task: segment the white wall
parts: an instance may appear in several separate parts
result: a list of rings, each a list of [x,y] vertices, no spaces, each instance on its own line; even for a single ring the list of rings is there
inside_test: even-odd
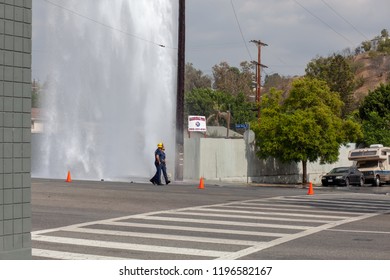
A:
[[[288,164],[282,163],[275,159],[259,160],[256,155],[254,145],[247,145],[243,139],[198,138],[196,139],[188,138],[184,140],[184,179],[198,180],[201,177],[211,181],[276,183],[301,183],[302,179],[302,163],[292,163]],[[339,161],[333,164],[328,164],[322,165],[318,163],[308,163],[308,180],[316,184],[321,184],[321,176],[336,166],[348,166],[353,164],[348,159],[348,151],[354,148],[352,144],[348,147],[341,147],[340,152]]]

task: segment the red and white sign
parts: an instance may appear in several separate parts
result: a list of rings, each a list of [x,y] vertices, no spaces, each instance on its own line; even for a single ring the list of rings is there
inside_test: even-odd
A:
[[[205,132],[207,131],[206,126],[206,118],[203,116],[189,116],[188,119],[188,131],[192,131]]]

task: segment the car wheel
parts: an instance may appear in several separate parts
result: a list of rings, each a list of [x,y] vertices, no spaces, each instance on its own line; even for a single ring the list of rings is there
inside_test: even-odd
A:
[[[374,186],[379,187],[380,185],[380,177],[378,176],[377,175],[374,182]]]
[[[351,186],[350,185],[350,179],[347,177],[345,181],[346,188],[347,187]]]
[[[362,187],[364,186],[364,178],[360,178],[360,181],[359,186]]]

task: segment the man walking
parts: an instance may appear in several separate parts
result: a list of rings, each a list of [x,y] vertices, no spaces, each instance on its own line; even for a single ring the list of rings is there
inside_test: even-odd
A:
[[[162,148],[163,150],[163,143],[158,143],[157,148],[155,152],[155,161],[154,163],[156,167],[156,172],[153,178],[150,179],[150,182],[154,185],[162,185],[161,180],[161,167],[162,169],[161,157],[163,153]]]
[[[165,180],[167,186],[170,182],[170,180],[168,178],[166,168],[166,161],[165,148],[163,144],[162,151],[162,152],[160,156],[161,165],[161,169]]]

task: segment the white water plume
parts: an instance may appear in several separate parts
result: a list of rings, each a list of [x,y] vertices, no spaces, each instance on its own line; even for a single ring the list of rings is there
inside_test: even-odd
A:
[[[74,179],[122,179],[151,177],[154,172],[153,158],[157,143],[163,141],[167,149],[168,169],[174,170],[177,52],[177,5],[175,0],[70,0],[64,1],[41,1],[46,13],[42,17],[47,22],[38,32],[44,32],[46,55],[40,58],[40,64],[47,70],[49,86],[43,111],[44,121],[44,132],[41,137],[37,159],[33,159],[33,176],[48,178],[65,178],[69,169]]]

